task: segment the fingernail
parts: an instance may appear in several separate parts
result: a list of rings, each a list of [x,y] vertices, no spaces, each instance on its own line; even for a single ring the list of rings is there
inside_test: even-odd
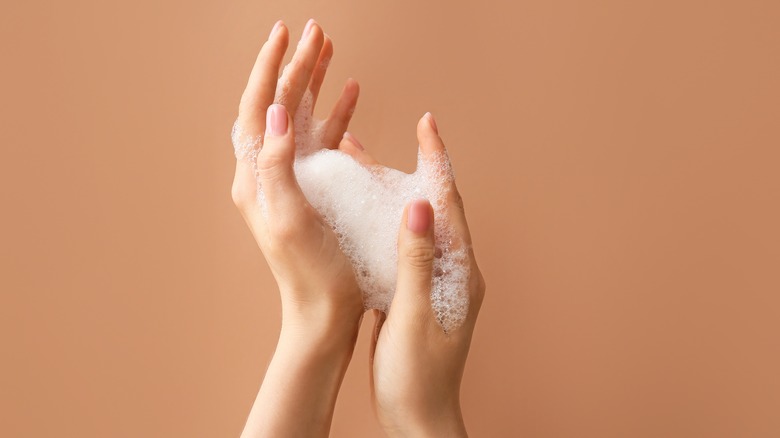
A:
[[[266,136],[280,136],[286,134],[288,128],[287,126],[288,122],[286,110],[283,105],[277,104],[272,104],[267,111],[266,130]]]
[[[281,27],[282,21],[280,20],[276,22],[271,31],[269,37],[269,39],[273,37],[274,35],[278,30]]]
[[[438,135],[438,130],[436,122],[433,116],[430,112],[427,112],[425,116],[426,116],[431,127]]]
[[[345,132],[344,136],[357,147],[361,150],[365,150],[364,146],[359,142],[355,136],[348,132]]]
[[[430,211],[430,203],[426,200],[414,200],[410,205],[407,214],[407,229],[416,233],[424,233],[428,231],[431,222]]]
[[[301,40],[305,40],[311,31],[312,28],[315,23],[315,19],[309,19],[304,29],[303,34]]]

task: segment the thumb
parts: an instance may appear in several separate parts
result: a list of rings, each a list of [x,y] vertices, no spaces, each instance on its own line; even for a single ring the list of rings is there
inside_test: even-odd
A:
[[[283,213],[287,207],[299,207],[305,199],[297,183],[293,168],[295,157],[295,143],[291,120],[284,106],[279,104],[273,104],[268,109],[266,116],[266,129],[263,145],[257,157],[257,168],[260,184],[268,205],[269,213]]]
[[[414,200],[408,204],[404,212],[398,238],[398,273],[396,289],[389,316],[394,313],[404,318],[410,317],[417,321],[433,321],[433,315],[430,298],[432,283],[432,274],[435,251],[433,226],[434,222],[434,212],[428,200]]]

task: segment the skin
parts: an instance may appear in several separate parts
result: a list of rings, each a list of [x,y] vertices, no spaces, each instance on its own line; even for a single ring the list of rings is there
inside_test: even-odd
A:
[[[277,346],[241,437],[312,437],[328,435],[338,391],[350,361],[364,311],[361,294],[349,261],[340,249],[336,236],[302,194],[293,172],[295,149],[292,117],[308,87],[316,99],[334,50],[331,41],[314,21],[309,20],[290,65],[279,79],[280,66],[290,38],[286,27],[279,21],[260,51],[240,103],[238,121],[249,137],[265,136],[257,158],[257,174],[264,191],[267,211],[264,215],[257,198],[254,163],[238,160],[232,191],[233,198],[264,255],[277,282],[282,304],[282,326]],[[433,211],[427,201],[414,201],[406,208],[399,233],[398,287],[388,316],[375,311],[375,326],[370,358],[372,400],[381,425],[389,436],[467,436],[459,403],[459,389],[474,326],[484,293],[484,282],[470,250],[471,274],[469,288],[471,303],[465,324],[446,334],[433,316],[429,297],[434,256]],[[349,79],[323,126],[325,147],[342,150],[367,167],[381,166],[346,129],[358,99],[358,83]],[[453,182],[449,182],[448,215],[458,234],[454,245],[469,245],[471,241],[461,201]],[[427,113],[416,126],[423,157],[445,149],[432,116]]]

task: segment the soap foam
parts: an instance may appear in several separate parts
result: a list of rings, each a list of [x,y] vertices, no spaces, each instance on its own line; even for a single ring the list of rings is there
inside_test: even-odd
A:
[[[441,152],[425,157],[418,153],[417,170],[411,174],[379,166],[366,168],[347,154],[337,150],[323,149],[321,130],[322,123],[311,116],[312,95],[307,92],[295,114],[296,159],[294,169],[299,184],[306,198],[332,228],[337,236],[342,250],[351,262],[359,285],[363,293],[364,307],[388,312],[396,286],[398,252],[397,237],[405,205],[415,199],[428,199],[434,209],[435,254],[431,295],[432,310],[445,331],[457,328],[465,319],[469,305],[468,288],[469,266],[468,247],[457,238],[448,218],[446,198],[454,176],[446,152]],[[235,124],[232,137],[237,159],[252,160],[256,169],[256,157],[262,138],[247,138],[239,126]],[[261,205],[265,202],[258,179],[258,194]]]

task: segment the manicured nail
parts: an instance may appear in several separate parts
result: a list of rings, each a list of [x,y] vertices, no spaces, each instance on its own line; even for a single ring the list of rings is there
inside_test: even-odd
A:
[[[271,31],[269,37],[269,39],[272,38],[282,25],[282,21],[280,20],[276,22]]]
[[[287,113],[285,107],[279,104],[272,104],[267,111],[266,130],[266,136],[280,136],[287,133],[288,123]]]
[[[355,136],[348,132],[345,132],[344,136],[357,147],[361,150],[365,150],[364,146],[359,142]]]
[[[436,122],[433,116],[430,112],[428,112],[424,115],[426,116],[431,127],[438,135],[438,130]]]
[[[303,34],[301,40],[305,40],[311,31],[312,28],[315,23],[315,19],[309,19],[304,29]]]
[[[409,206],[407,214],[407,229],[416,233],[423,233],[427,232],[431,224],[430,209],[430,205],[428,201],[423,199],[424,200],[414,200]]]

